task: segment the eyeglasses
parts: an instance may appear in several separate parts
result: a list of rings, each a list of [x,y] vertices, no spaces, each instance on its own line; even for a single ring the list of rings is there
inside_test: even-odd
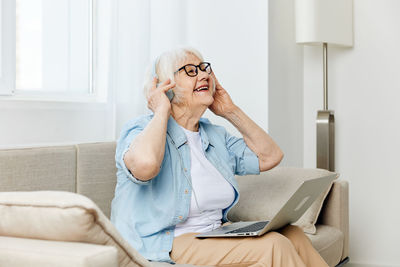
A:
[[[207,74],[211,74],[212,70],[211,68],[211,64],[207,62],[202,62],[198,65],[190,64],[185,65],[177,70],[174,74],[175,74],[182,70],[185,70],[186,74],[191,77],[194,77],[198,75],[198,69],[201,69],[199,70],[209,73]]]

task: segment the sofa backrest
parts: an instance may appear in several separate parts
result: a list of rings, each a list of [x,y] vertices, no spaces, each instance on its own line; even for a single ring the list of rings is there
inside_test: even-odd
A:
[[[103,142],[101,143],[80,144],[69,146],[59,146],[38,148],[12,149],[0,150],[0,191],[23,191],[54,190],[74,192],[79,193],[88,197],[93,200],[109,218],[110,212],[111,201],[113,197],[116,181],[116,170],[114,157],[116,144],[115,142]]]
[[[86,196],[92,200],[97,204],[107,217],[110,217],[111,203],[114,196],[114,192],[117,179],[116,174],[115,154],[116,144],[115,142],[110,142],[106,143],[102,143],[84,144],[76,145],[77,153],[77,187],[76,192]]]
[[[20,149],[0,150],[0,191],[23,191],[46,190],[57,190],[74,192],[76,189],[76,150],[74,146],[61,146],[57,147],[34,148]]]

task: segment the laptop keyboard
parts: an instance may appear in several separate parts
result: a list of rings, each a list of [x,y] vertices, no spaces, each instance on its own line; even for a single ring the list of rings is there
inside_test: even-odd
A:
[[[258,222],[235,230],[227,232],[228,233],[234,233],[251,232],[255,232],[261,230],[265,227],[265,225],[269,223],[269,221],[260,221],[262,222]]]

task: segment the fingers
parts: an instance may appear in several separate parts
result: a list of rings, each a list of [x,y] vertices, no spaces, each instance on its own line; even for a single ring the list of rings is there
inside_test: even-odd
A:
[[[157,77],[153,77],[151,89],[155,89],[157,85],[158,79]]]
[[[170,110],[171,106],[171,104],[165,93],[165,92],[173,87],[175,87],[175,82],[171,82],[171,80],[169,79],[161,83],[157,84],[158,83],[158,79],[154,77],[152,81],[152,87],[150,91],[147,95],[147,107],[155,113],[159,111],[163,112],[167,110]]]
[[[211,74],[213,78],[217,80],[214,70],[213,72],[212,70]]]
[[[165,92],[172,88],[173,88],[177,85],[176,84],[175,82],[172,82],[168,84],[164,84],[164,83],[158,87],[160,88],[160,89]],[[169,79],[168,82],[170,82]]]
[[[164,91],[169,89],[174,87],[177,84],[174,82],[171,83],[171,80],[169,79],[159,84],[157,88],[158,78],[154,77],[152,81],[152,85],[151,90],[156,90],[154,89],[159,88]],[[165,87],[166,85],[167,87]],[[165,88],[169,88],[167,89]]]
[[[214,79],[215,83],[217,86],[221,86],[218,80],[215,75],[215,74],[213,70],[211,74]]]

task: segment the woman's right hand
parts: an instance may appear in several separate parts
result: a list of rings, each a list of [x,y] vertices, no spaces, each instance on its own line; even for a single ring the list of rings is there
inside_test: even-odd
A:
[[[153,78],[152,87],[150,90],[149,94],[147,97],[148,104],[148,108],[153,111],[154,114],[167,112],[169,115],[169,113],[171,109],[171,104],[166,94],[167,91],[172,88],[175,87],[176,83],[170,81],[172,80],[168,79],[162,83],[157,87],[158,78]]]

